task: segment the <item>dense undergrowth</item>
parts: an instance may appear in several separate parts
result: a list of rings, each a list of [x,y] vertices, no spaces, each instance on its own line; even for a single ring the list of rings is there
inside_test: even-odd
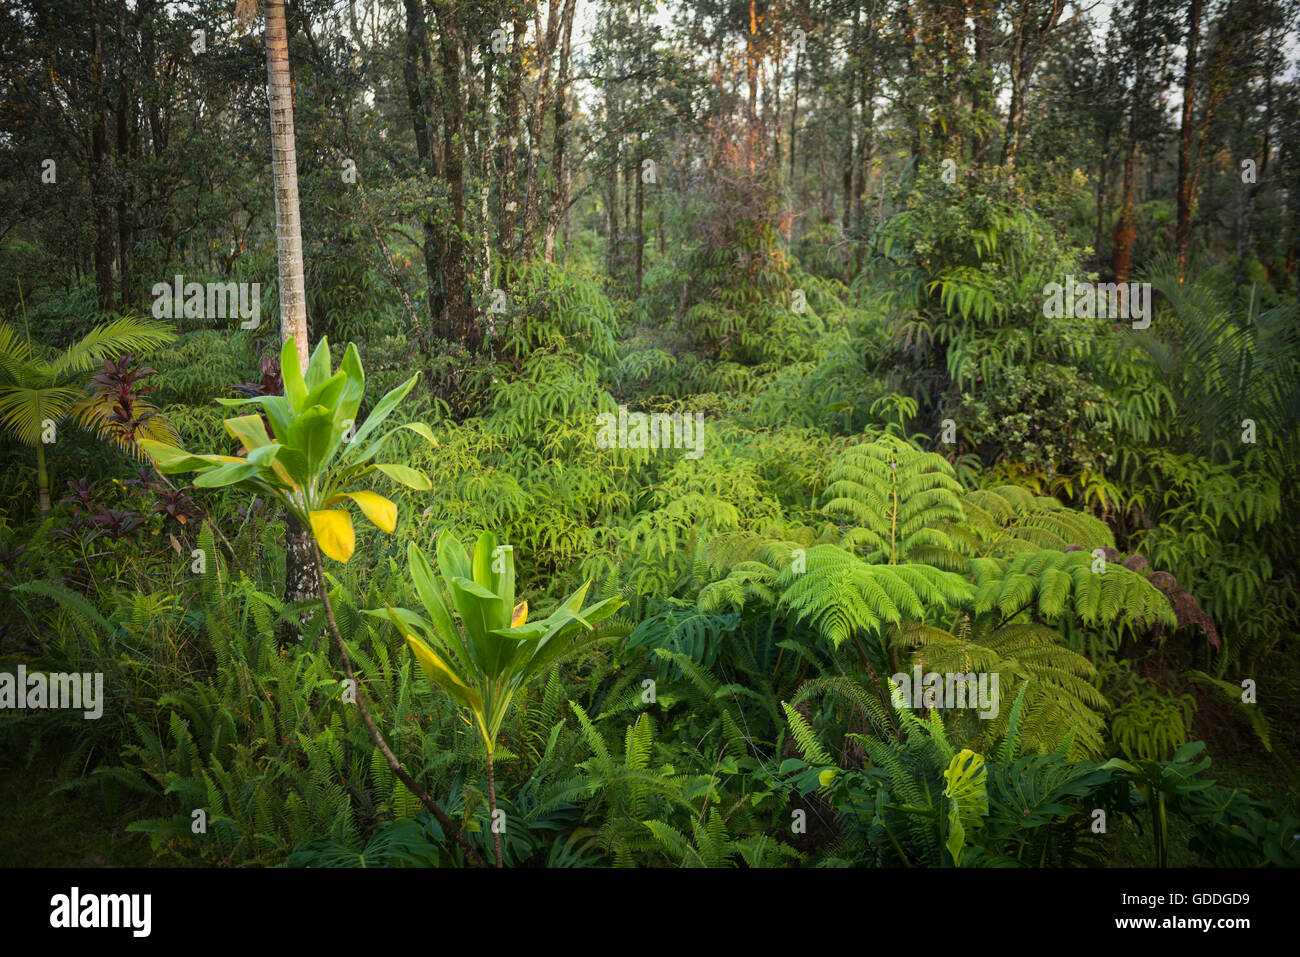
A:
[[[374,483],[397,507],[389,530],[359,524],[352,554],[323,563],[333,614],[379,730],[412,777],[434,796],[485,859],[494,853],[486,754],[493,756],[502,856],[507,865],[1006,866],[1296,863],[1297,512],[1295,301],[1258,282],[1231,296],[1231,277],[1210,267],[1183,284],[1156,267],[1148,277],[1159,294],[1151,328],[1044,317],[1037,290],[1064,273],[1087,274],[1084,249],[1018,196],[952,189],[921,178],[852,276],[811,245],[789,250],[763,208],[721,229],[703,206],[698,241],[671,257],[650,257],[642,298],[628,299],[581,260],[511,266],[511,309],[479,357],[422,352],[382,284],[363,285],[366,320],[350,334],[368,377],[359,424],[382,395],[420,372],[400,414],[428,428],[394,435],[384,455],[431,478],[429,489]],[[320,600],[285,604],[285,515],[272,498],[155,473],[148,458],[68,426],[48,455],[55,506],[42,518],[28,448],[6,438],[0,530],[5,612],[0,654],[6,667],[105,674],[106,702],[99,721],[55,712],[7,713],[0,727],[7,762],[116,827],[126,806],[155,863],[316,866],[465,864],[465,853],[384,760],[357,714]],[[463,698],[429,677],[384,609],[432,607],[407,558],[471,544],[485,530],[510,547],[528,622],[545,620],[575,588],[623,603],[581,646],[520,685],[488,747]],[[213,403],[279,383],[278,341],[182,321],[175,341],[154,345],[112,381],[161,412],[186,450],[234,456],[242,446],[221,423],[244,412]],[[698,458],[681,449],[601,448],[598,416],[621,410],[703,417]],[[911,705],[891,680],[920,672],[998,674],[988,712]],[[63,349],[79,338],[71,303],[51,292],[36,305],[40,341]],[[1223,759],[1246,752],[1273,771],[1269,794],[1218,776]]]

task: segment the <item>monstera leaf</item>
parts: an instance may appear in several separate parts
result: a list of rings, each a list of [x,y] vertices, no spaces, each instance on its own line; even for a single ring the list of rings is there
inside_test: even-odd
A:
[[[985,762],[982,756],[968,749],[964,749],[953,757],[943,774],[946,784],[944,795],[948,803],[948,836],[945,844],[954,861],[954,865],[960,867],[962,855],[965,847],[967,830],[979,828],[988,812],[988,800]]]

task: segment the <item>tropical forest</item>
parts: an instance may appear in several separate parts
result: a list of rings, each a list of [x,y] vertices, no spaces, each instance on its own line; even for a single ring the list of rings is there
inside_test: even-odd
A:
[[[1250,0],[3,0],[0,30],[0,868],[113,869],[540,868],[1249,869],[1300,865],[1300,1]]]

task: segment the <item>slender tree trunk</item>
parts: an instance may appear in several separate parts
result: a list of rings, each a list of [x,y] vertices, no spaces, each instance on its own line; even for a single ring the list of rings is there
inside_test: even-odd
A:
[[[1146,67],[1144,58],[1138,65],[1130,107],[1128,135],[1125,154],[1123,190],[1120,214],[1114,233],[1113,270],[1116,283],[1127,282],[1131,266],[1131,252],[1136,233],[1133,212],[1135,184],[1135,164],[1141,108],[1145,89]],[[1147,0],[1139,0],[1135,13],[1136,25],[1136,35],[1142,36],[1145,28]]]
[[[859,61],[861,55],[860,38],[859,5],[858,0],[854,0],[852,8],[853,24],[849,48],[851,52],[846,67],[846,71],[843,110],[847,126],[843,149],[841,174],[843,195],[841,225],[844,233],[848,234],[852,225],[855,146],[854,126],[855,115],[855,90],[861,68]]]
[[[551,61],[556,41],[557,29],[556,25],[557,7],[556,2],[549,2],[546,24],[544,32],[539,8],[535,16],[535,27],[537,34],[537,55],[539,63],[539,76],[529,130],[529,149],[525,181],[526,187],[523,232],[524,251],[530,252],[539,208],[542,204],[540,189],[540,167],[544,112],[549,101],[551,80]]]
[[[1177,268],[1180,282],[1184,279],[1191,236],[1191,163],[1197,51],[1199,37],[1202,0],[1191,0],[1186,45],[1186,61],[1182,94],[1183,98],[1181,118],[1177,193],[1178,197],[1176,240]]]
[[[38,463],[38,491],[40,512],[43,518],[51,509],[49,478],[48,475],[44,443],[39,441],[39,435],[36,448]]]
[[[988,5],[977,3],[973,12],[974,28],[974,57],[975,93],[973,104],[977,117],[983,119],[995,101],[993,86],[992,55],[994,32],[994,22]],[[982,163],[989,144],[988,132],[982,131],[972,135],[971,150],[971,159],[974,164]]]
[[[265,0],[268,89],[271,134],[273,187],[275,206],[278,279],[282,341],[293,340],[296,344],[301,368],[305,373],[309,354],[295,139],[286,24],[283,0]],[[318,571],[316,554],[310,534],[290,513],[286,513],[286,602],[301,602],[313,596]]]
[[[1094,255],[1099,265],[1101,261],[1107,198],[1107,191],[1109,171],[1108,159],[1110,136],[1110,130],[1108,126],[1103,133],[1101,148],[1098,157],[1098,172],[1096,194],[1096,203],[1097,209],[1094,251]]]
[[[497,808],[494,769],[494,752],[490,749],[487,754],[487,778],[488,784],[491,827],[494,843],[496,866],[502,869],[503,861],[500,834],[497,828],[496,817]]]
[[[547,262],[554,262],[555,239],[564,207],[567,203],[568,195],[564,165],[567,143],[569,67],[573,18],[576,4],[575,0],[566,0],[560,19],[560,51],[555,90],[553,180],[551,197],[545,230],[544,256]]]
[[[641,144],[638,142],[638,155],[643,158],[638,162],[635,175],[636,181],[635,222],[636,241],[635,258],[635,294],[638,299],[642,291],[644,250],[645,240],[643,225],[644,195],[644,172],[640,164],[644,161]]]
[[[909,166],[914,172],[921,161],[922,143],[922,132],[921,109],[918,103],[920,83],[918,77],[918,58],[916,50],[915,25],[912,15],[910,0],[903,0],[899,13],[903,52],[906,59],[906,79],[902,92],[900,103],[905,119],[911,131]]]
[[[746,48],[746,70],[748,90],[747,111],[747,128],[752,133],[757,124],[758,58],[759,59],[757,0],[749,0],[749,29]]]
[[[278,279],[282,340],[294,339],[304,370],[309,354],[299,196],[296,166],[296,151],[287,36],[283,0],[265,0],[268,77],[275,212]]]
[[[471,329],[464,228],[465,222],[463,115],[463,96],[460,72],[459,36],[460,28],[452,2],[441,0],[434,5],[439,29],[439,48],[442,78],[443,132],[443,169],[452,204],[452,221],[449,227],[440,227],[440,269],[445,299],[438,320],[444,339],[465,344],[469,342]]]
[[[433,131],[427,99],[432,95],[431,91],[422,88],[420,66],[430,61],[420,0],[404,0],[406,42],[403,67],[403,76],[415,139],[418,163],[423,174],[432,176],[435,163],[432,138]],[[438,277],[438,255],[439,241],[433,217],[434,213],[431,208],[422,212],[423,251],[426,274],[426,297],[428,304],[430,321],[436,330],[440,318],[442,301]],[[422,326],[417,324],[419,345],[426,356],[430,349],[429,337],[422,330]]]
[[[458,843],[473,866],[486,867],[486,863],[465,837],[461,830],[438,803],[403,767],[384,739],[371,714],[360,685],[356,678],[346,647],[336,621],[323,570],[323,560],[313,538],[311,542],[317,569],[316,584],[318,594],[324,606],[327,622],[347,678],[355,692],[358,710],[374,744],[394,773],[412,793],[418,797],[447,833]]]
[[[512,44],[508,76],[504,85],[502,155],[500,164],[500,202],[498,243],[504,256],[513,257],[516,251],[515,223],[521,194],[516,183],[516,175],[520,127],[520,113],[524,39],[527,31],[527,25],[521,6],[516,8],[513,24]]]
[[[106,103],[104,93],[102,28],[99,1],[95,0],[91,5],[93,52],[94,110],[89,168],[89,180],[95,229],[94,259],[100,308],[106,310],[114,309],[114,295],[112,269],[114,254],[114,233],[111,220],[108,187],[109,146]]]
[[[1039,20],[1035,4],[1026,2],[1021,5],[1021,15],[1013,24],[1014,36],[1010,67],[1011,95],[1001,161],[1003,165],[1014,168],[1027,108],[1029,86],[1050,34],[1057,26],[1065,6],[1064,0],[1049,0]]]
[[[124,309],[133,301],[131,263],[133,225],[132,220],[133,207],[130,185],[134,176],[134,169],[131,163],[131,130],[134,124],[135,101],[128,71],[128,63],[139,62],[133,53],[127,49],[126,8],[124,3],[117,6],[117,57],[118,89],[116,115],[116,148],[117,196],[116,215],[118,235],[117,243],[120,298]]]
[[[497,128],[491,107],[491,103],[495,64],[495,57],[488,42],[480,45],[480,54],[483,71],[483,93],[479,120],[486,138],[486,149],[480,150],[480,250],[482,258],[481,269],[481,291],[485,300],[491,293],[491,266],[489,196],[490,188],[490,167],[497,150]],[[495,336],[494,314],[487,310],[484,314],[486,330],[489,337]]]
[[[790,131],[789,136],[789,180],[792,185],[795,179],[796,149],[796,138],[799,98],[801,74],[801,51],[796,47],[794,70],[794,85],[791,103]]]
[[[1265,175],[1269,165],[1271,150],[1271,138],[1273,119],[1273,84],[1274,71],[1267,62],[1265,68],[1265,95],[1264,112],[1262,120],[1262,138],[1261,151],[1255,179],[1246,192],[1242,226],[1242,243],[1237,256],[1235,287],[1240,287],[1244,273],[1244,262],[1245,252],[1252,244],[1253,215],[1258,194],[1266,181]],[[1272,50],[1279,48],[1279,40],[1271,29],[1268,35],[1267,49]]]

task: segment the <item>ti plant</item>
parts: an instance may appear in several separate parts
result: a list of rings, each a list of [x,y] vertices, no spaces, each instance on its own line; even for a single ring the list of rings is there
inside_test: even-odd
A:
[[[379,438],[374,435],[416,383],[418,374],[384,395],[358,429],[355,423],[364,393],[365,378],[355,345],[349,345],[337,372],[332,373],[328,342],[322,338],[302,373],[295,340],[285,341],[280,358],[285,394],[217,400],[227,406],[259,404],[267,419],[256,413],[224,420],[225,431],[241,442],[245,456],[195,454],[148,439],[140,442],[162,473],[199,472],[193,484],[200,488],[235,486],[278,501],[311,533],[316,549],[316,581],[329,626],[349,681],[357,691],[357,706],[374,743],[396,775],[425,804],[446,831],[455,838],[473,864],[486,865],[441,806],[403,768],[378,730],[357,684],[347,650],[333,612],[319,552],[344,563],[353,555],[355,543],[351,514],[342,506],[350,499],[373,524],[389,534],[396,528],[397,507],[390,499],[360,486],[364,478],[378,471],[399,484],[422,491],[432,488],[428,476],[404,465],[374,461],[399,429],[409,429],[436,446],[431,430],[419,422],[391,428]]]
[[[515,570],[510,546],[499,546],[491,532],[482,533],[471,556],[450,534],[441,535],[437,544],[438,568],[451,602],[445,600],[426,555],[413,543],[407,548],[410,573],[427,618],[401,607],[366,611],[370,615],[388,617],[406,639],[428,676],[473,714],[486,749],[488,791],[497,866],[502,866],[501,836],[497,827],[494,758],[499,731],[520,686],[596,634],[594,626],[625,604],[617,595],[583,608],[590,579],[544,619],[528,622],[526,602],[515,603]],[[463,627],[458,629],[452,614],[454,607]]]
[[[432,433],[423,423],[406,423],[374,439],[374,434],[414,386],[418,373],[385,395],[359,428],[355,424],[366,383],[356,347],[350,344],[336,373],[332,374],[328,343],[323,338],[313,353],[304,376],[301,370],[295,341],[286,339],[280,355],[285,394],[217,400],[226,406],[260,405],[267,419],[256,413],[224,420],[225,431],[242,443],[246,456],[198,455],[155,441],[140,441],[163,473],[198,471],[195,487],[212,488],[234,485],[281,502],[311,533],[323,554],[346,563],[355,549],[355,537],[350,512],[340,506],[350,499],[373,524],[388,534],[395,530],[397,506],[383,495],[361,487],[362,480],[376,471],[409,488],[426,491],[433,486],[426,475],[405,465],[374,461],[398,430],[409,429],[436,446]]]

